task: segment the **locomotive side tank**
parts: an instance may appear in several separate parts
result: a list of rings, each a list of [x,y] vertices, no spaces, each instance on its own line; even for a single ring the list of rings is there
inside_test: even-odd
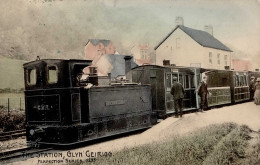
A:
[[[151,127],[156,121],[156,115],[152,114],[151,87],[148,85],[137,85],[101,86],[95,86],[95,82],[91,84],[89,81],[87,84],[79,82],[82,74],[82,69],[92,64],[89,60],[68,60],[48,59],[35,61],[24,64],[25,90],[26,120],[26,134],[28,143],[48,144],[61,145],[69,145],[113,135]]]

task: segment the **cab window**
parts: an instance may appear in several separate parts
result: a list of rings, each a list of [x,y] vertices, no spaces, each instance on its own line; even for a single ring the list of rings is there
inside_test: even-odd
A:
[[[35,85],[36,83],[36,76],[37,78],[36,73],[36,69],[28,69],[27,72],[27,84],[30,85]]]
[[[47,73],[48,79],[48,83],[51,84],[57,83],[58,79],[57,67],[55,66],[48,66],[48,75]]]

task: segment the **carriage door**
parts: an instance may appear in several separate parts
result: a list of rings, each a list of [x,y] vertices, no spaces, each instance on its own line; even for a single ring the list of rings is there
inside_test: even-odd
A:
[[[171,92],[172,82],[172,80],[171,73],[169,72],[166,73],[165,88],[166,86],[165,93],[165,99],[166,109],[166,113],[173,112],[174,110],[174,103],[173,98],[170,92]]]
[[[174,102],[173,97],[170,92],[171,92],[171,88],[173,84],[173,82],[172,78],[174,77],[178,77],[178,73],[173,73],[170,72],[166,73],[166,88],[165,93],[166,109],[166,113],[169,113],[174,112]]]
[[[179,82],[183,85],[184,89],[185,92],[183,102],[185,111],[186,110],[187,110],[191,109],[196,108],[196,101],[195,97],[196,99],[194,79],[194,75],[189,73],[179,73]]]

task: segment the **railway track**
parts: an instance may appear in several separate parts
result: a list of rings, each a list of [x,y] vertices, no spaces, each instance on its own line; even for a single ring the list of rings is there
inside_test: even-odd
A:
[[[27,135],[26,134],[26,130],[24,128],[23,130],[13,131],[0,133],[0,141],[8,140],[23,136]]]
[[[27,158],[35,154],[40,153],[42,152],[51,150],[53,148],[47,148],[39,149],[31,147],[26,147],[22,148],[13,150],[6,151],[4,152],[0,152],[0,165],[1,163],[1,162],[9,160],[14,158],[23,157],[27,157]]]

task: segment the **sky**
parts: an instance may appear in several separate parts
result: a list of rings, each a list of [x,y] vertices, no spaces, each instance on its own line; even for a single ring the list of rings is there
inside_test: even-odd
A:
[[[251,60],[255,67],[260,67],[260,0],[154,0],[9,0],[7,1],[0,1],[0,41],[2,45],[13,45],[18,46],[20,52],[24,52],[24,54],[38,54],[59,56],[61,54],[67,55],[72,53],[77,57],[83,56],[84,47],[88,40],[92,38],[109,39],[114,42],[115,46],[122,54],[126,54],[133,45],[146,43],[154,47],[175,27],[175,18],[179,16],[183,17],[185,26],[203,31],[205,25],[211,25],[213,28],[213,35],[223,43],[232,49],[237,56],[241,54],[241,58],[247,58]]]

